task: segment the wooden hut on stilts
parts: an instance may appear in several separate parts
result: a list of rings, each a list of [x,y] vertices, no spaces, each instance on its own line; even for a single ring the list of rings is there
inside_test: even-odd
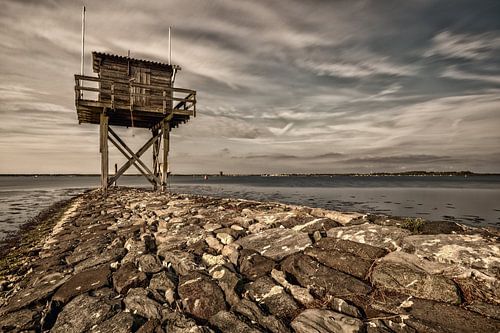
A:
[[[168,156],[171,130],[186,122],[192,117],[196,116],[196,91],[173,86],[176,73],[181,67],[171,64],[170,29],[169,33],[169,64],[130,57],[92,51],[93,72],[98,76],[84,76],[84,65],[85,7],[82,14],[82,64],[81,73],[75,76],[75,102],[79,123],[99,124],[100,128],[99,150],[101,155],[101,188],[105,194],[108,188],[133,165],[152,185],[154,189],[166,190],[168,171]],[[152,134],[139,150],[133,152],[111,127],[118,126],[146,129]],[[113,175],[109,175],[109,157],[108,142],[110,142],[128,159]],[[153,156],[152,168],[148,167],[140,158],[152,146]]]

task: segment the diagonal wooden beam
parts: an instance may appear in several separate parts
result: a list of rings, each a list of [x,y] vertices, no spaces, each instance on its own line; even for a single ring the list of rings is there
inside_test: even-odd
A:
[[[153,173],[140,158],[136,156],[133,152],[117,134],[110,128],[109,133],[119,142],[122,146],[134,159],[132,162],[134,164],[138,163],[157,183],[155,184],[160,184],[160,179],[154,174]]]
[[[162,132],[163,131],[159,131],[158,135],[152,137],[133,155],[131,159],[126,162],[118,171],[114,176],[110,178],[109,183],[113,183],[116,180],[132,165],[135,160],[139,159],[142,154],[149,149],[154,142],[158,139]]]
[[[108,137],[109,141],[111,141],[120,152],[126,157],[128,161],[131,160],[133,160],[133,157],[128,155],[126,151],[111,137]],[[144,177],[146,177],[149,182],[153,185],[155,185],[155,181],[149,177],[149,176],[146,172],[142,170],[138,164],[137,165],[136,161],[132,161],[133,165],[139,170]]]

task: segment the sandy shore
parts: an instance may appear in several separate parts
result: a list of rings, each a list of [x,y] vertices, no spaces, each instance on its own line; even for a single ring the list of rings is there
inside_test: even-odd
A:
[[[95,190],[53,207],[8,244],[0,262],[0,331],[107,332],[451,332],[500,332],[500,261],[499,232],[495,229],[471,228],[451,222],[429,223],[419,220],[399,220],[382,216],[340,212],[274,203],[158,193],[134,189],[113,189],[106,200]]]

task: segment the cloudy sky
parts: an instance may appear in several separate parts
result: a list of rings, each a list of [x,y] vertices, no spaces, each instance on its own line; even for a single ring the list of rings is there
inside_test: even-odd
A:
[[[182,67],[175,86],[198,90],[198,117],[172,132],[171,171],[175,173],[207,173],[222,170],[229,173],[318,172],[350,172],[420,170],[471,170],[479,172],[500,172],[500,2],[476,0],[334,1],[232,1],[181,0],[135,1],[87,1],[87,68],[91,68],[90,51],[95,50],[125,55],[130,48],[133,57],[167,61],[169,24],[173,26],[173,61]],[[0,173],[99,173],[97,125],[78,125],[74,103],[73,76],[80,68],[81,1],[44,0],[28,1],[0,0]],[[120,131],[126,141],[137,148],[145,138],[144,130],[125,129]],[[117,152],[111,154],[112,163],[122,161]]]

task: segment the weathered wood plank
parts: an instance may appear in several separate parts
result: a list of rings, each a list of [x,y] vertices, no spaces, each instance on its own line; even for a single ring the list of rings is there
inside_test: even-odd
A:
[[[107,194],[108,184],[108,171],[109,167],[108,144],[108,117],[106,114],[106,110],[105,107],[100,115],[100,142],[101,164],[101,186],[104,194]]]

